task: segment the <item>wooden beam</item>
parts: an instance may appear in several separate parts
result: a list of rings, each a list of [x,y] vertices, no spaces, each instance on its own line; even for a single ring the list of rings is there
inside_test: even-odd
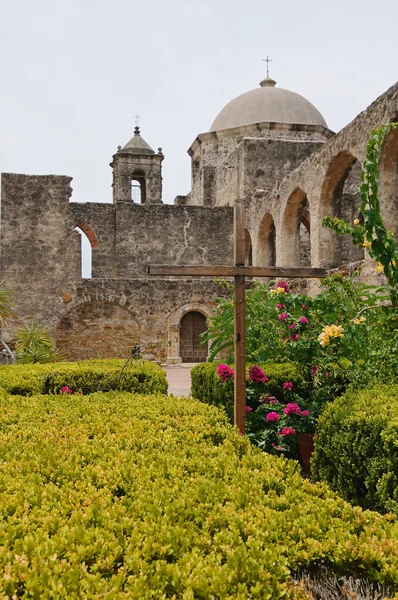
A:
[[[211,266],[189,265],[176,266],[168,265],[150,265],[148,268],[148,275],[171,276],[185,276],[198,277],[202,276],[215,277],[228,277],[243,276],[247,277],[298,278],[322,278],[327,276],[327,270],[322,268],[310,268],[268,267],[246,266],[229,266],[215,265]]]
[[[246,334],[245,311],[245,274],[234,275],[234,361],[235,371],[234,394],[234,422],[241,434],[245,434],[246,408]],[[234,259],[235,267],[242,267],[245,263],[245,220],[244,207],[238,203],[234,208]]]

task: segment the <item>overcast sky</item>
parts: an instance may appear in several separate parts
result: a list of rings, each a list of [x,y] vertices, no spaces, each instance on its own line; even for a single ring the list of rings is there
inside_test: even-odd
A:
[[[135,123],[134,114],[139,113],[142,136],[156,150],[161,146],[165,155],[163,164],[164,202],[172,202],[176,194],[186,194],[190,188],[190,163],[186,151],[198,133],[207,131],[219,111],[233,97],[256,87],[265,74],[265,55],[272,57],[270,73],[279,86],[302,94],[320,110],[332,130],[338,131],[398,80],[398,0],[392,0],[174,0],[0,0],[0,171],[30,174],[63,174],[73,176],[73,200],[112,202],[110,161],[119,144],[123,145],[132,137]]]
[[[268,53],[272,59],[271,72],[278,85],[304,95],[321,111],[331,129],[338,131],[398,79],[398,1],[318,0],[141,0],[0,0],[0,70],[1,74],[0,115],[0,170],[33,174],[65,174],[73,176],[73,199],[77,201],[111,201],[111,171],[109,163],[118,144],[124,145],[133,134],[135,113],[139,113],[143,138],[155,149],[163,147],[164,200],[171,203],[176,195],[188,193],[190,185],[190,165],[186,151],[198,133],[206,131],[221,108],[235,96],[257,86],[266,71],[262,60]]]

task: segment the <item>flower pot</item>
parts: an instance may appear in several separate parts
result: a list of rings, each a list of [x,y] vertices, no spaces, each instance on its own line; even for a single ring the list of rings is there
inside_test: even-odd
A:
[[[314,450],[314,433],[305,433],[303,434],[299,434],[298,439],[298,443],[299,451],[303,467],[304,473],[310,476],[311,472],[310,467],[310,459]]]

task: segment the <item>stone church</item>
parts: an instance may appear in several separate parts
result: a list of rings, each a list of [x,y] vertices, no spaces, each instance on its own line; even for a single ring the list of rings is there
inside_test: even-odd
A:
[[[278,87],[268,75],[258,87],[231,100],[219,113],[207,132],[198,134],[188,151],[191,158],[192,182],[190,194],[176,197],[173,205],[162,203],[162,150],[154,151],[136,127],[133,138],[114,154],[111,164],[113,175],[113,203],[76,203],[71,200],[71,176],[3,174],[1,206],[1,277],[14,292],[17,321],[9,323],[8,340],[18,322],[33,318],[50,329],[58,346],[72,359],[127,355],[138,341],[147,357],[178,362],[198,362],[206,359],[207,348],[199,343],[215,298],[226,292],[211,278],[148,277],[148,264],[195,265],[233,264],[233,204],[240,201],[246,208],[246,262],[253,265],[306,266],[349,269],[362,262],[365,275],[368,262],[362,251],[319,224],[324,215],[335,215],[351,221],[359,216],[359,176],[370,131],[379,125],[398,120],[398,83],[388,90],[337,134],[329,130],[322,114],[301,95]],[[380,196],[386,225],[398,235],[398,132],[393,132],[385,142],[380,163]],[[87,236],[92,248],[92,278],[81,278],[81,236]]]

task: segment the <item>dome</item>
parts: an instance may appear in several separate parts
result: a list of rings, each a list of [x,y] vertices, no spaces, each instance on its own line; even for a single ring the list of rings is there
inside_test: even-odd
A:
[[[260,87],[247,92],[233,99],[220,112],[210,127],[210,131],[214,131],[262,122],[290,123],[308,125],[320,125],[327,128],[327,124],[319,111],[307,100],[303,96],[285,89],[275,87],[276,83],[273,79],[267,77],[260,82]]]

